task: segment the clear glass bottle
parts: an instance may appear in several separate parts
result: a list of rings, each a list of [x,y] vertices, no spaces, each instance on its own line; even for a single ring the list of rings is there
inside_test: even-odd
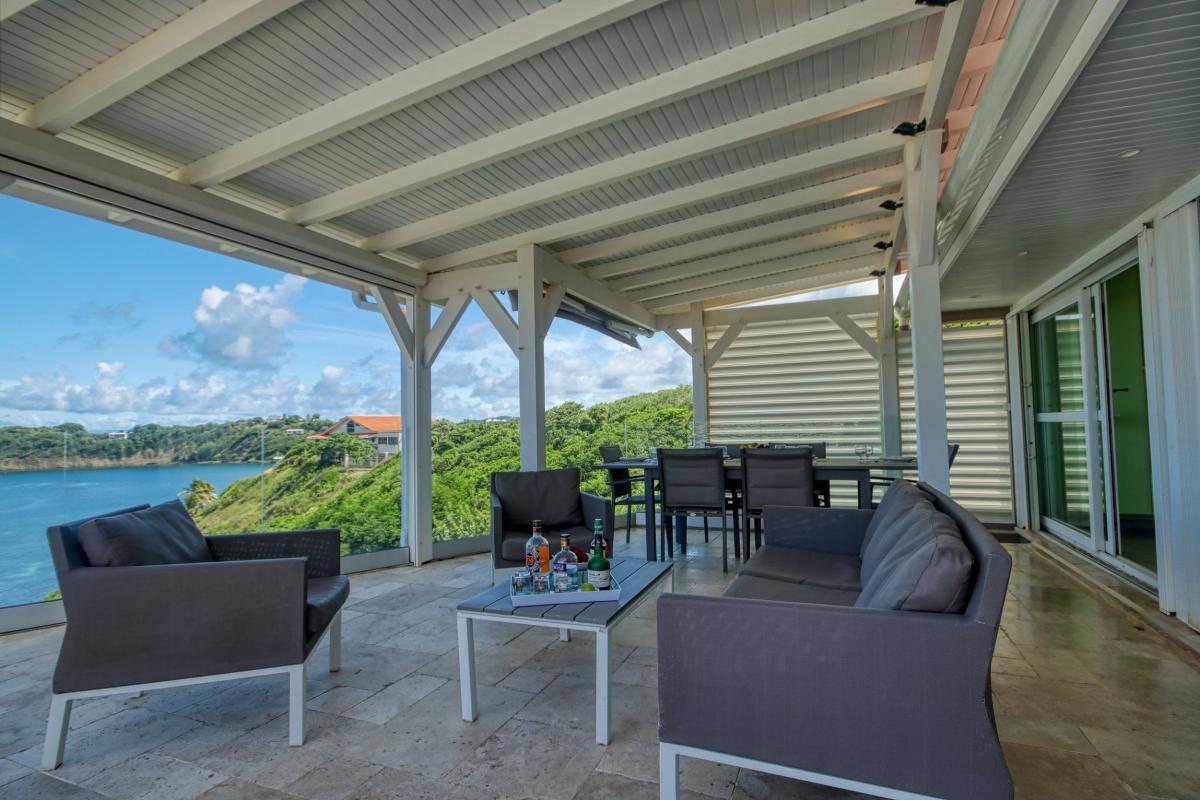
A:
[[[532,525],[532,533],[525,546],[525,566],[531,575],[538,572],[548,573],[550,569],[549,542],[541,533],[541,520],[533,520]]]
[[[605,554],[606,544],[603,533],[603,523],[601,519],[596,519],[594,523],[594,535],[591,548],[591,555],[587,565],[587,582],[599,591],[611,589],[611,565]]]
[[[578,557],[571,551],[569,536],[564,533],[560,539],[561,550],[554,556],[552,564],[552,590],[556,592],[576,591],[579,587],[578,572]]]

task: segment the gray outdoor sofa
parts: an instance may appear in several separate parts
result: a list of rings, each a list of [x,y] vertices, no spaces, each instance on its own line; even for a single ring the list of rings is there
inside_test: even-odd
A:
[[[42,768],[53,769],[61,764],[73,700],[77,699],[272,674],[289,675],[289,742],[300,746],[304,739],[305,674],[308,661],[327,632],[330,637],[330,672],[340,669],[341,609],[348,596],[349,580],[340,574],[340,530],[328,529],[203,537],[178,500],[153,507],[142,505],[48,528],[48,538],[62,597],[67,623],[54,675]]]
[[[949,498],[926,485],[896,481],[875,511],[771,506],[765,511],[765,545],[743,567],[722,598],[667,593],[658,604],[661,798],[675,800],[679,755],[689,756],[889,798],[1011,800],[1014,790],[996,733],[990,687],[990,667],[1012,559],[980,522]]]

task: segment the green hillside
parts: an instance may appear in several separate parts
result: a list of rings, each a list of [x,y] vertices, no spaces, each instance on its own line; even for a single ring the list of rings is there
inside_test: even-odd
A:
[[[323,465],[315,454],[315,444],[307,442],[294,447],[268,474],[265,485],[267,530],[325,527],[341,527],[344,553],[363,552],[393,545],[400,527],[400,494],[401,460],[394,458],[371,470],[348,469],[337,465]],[[547,460],[550,467],[579,466],[583,472],[584,490],[607,494],[604,473],[593,469],[600,445],[652,442],[658,446],[684,446],[690,441],[692,421],[690,388],[680,387],[586,407],[570,402],[546,411]],[[488,482],[491,472],[519,468],[519,422],[514,419],[495,423],[439,421],[433,425],[433,509],[435,540],[446,540],[488,532]],[[260,480],[252,478],[232,484],[216,501],[196,511],[197,522],[206,532],[225,533],[259,529]]]

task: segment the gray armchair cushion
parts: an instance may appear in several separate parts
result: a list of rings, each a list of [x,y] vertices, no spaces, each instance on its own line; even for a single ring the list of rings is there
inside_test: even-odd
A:
[[[348,598],[349,588],[349,581],[347,577],[339,576],[308,578],[306,582],[306,630],[309,635],[319,634],[328,626]]]
[[[861,560],[855,556],[768,545],[759,549],[749,561],[739,570],[740,574],[809,585],[848,590],[858,593],[861,588],[860,577]]]
[[[566,533],[570,536],[571,545],[586,550],[591,537],[592,533],[585,525],[565,527],[559,527],[552,529],[543,528],[543,534],[550,543],[551,556],[558,552],[561,534]],[[503,534],[501,545],[501,557],[507,561],[517,561],[524,562],[525,554],[525,545],[531,534],[531,530],[506,530]]]
[[[740,574],[725,591],[724,596],[728,597],[826,605],[853,606],[858,595],[858,591],[832,588],[769,579],[751,575]]]
[[[213,561],[207,543],[181,502],[175,500],[141,510],[89,520],[80,526],[78,536],[80,545],[93,567],[117,567],[206,562]]]
[[[913,510],[905,517],[910,529],[886,555],[864,587],[855,605],[867,608],[948,613],[961,613],[966,606],[973,583],[974,558],[964,542],[954,521],[944,514],[930,508]]]
[[[580,501],[580,473],[576,467],[532,472],[495,472],[492,477],[492,488],[501,503],[504,529],[530,531],[533,520],[541,520],[544,532],[584,525]]]

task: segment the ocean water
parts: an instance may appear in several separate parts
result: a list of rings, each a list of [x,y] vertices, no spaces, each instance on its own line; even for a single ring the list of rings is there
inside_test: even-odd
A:
[[[212,483],[219,493],[236,480],[259,474],[261,467],[256,464],[196,464],[59,471],[0,473],[0,607],[36,602],[57,588],[46,536],[47,526],[143,503],[160,503],[174,498],[195,478]]]

